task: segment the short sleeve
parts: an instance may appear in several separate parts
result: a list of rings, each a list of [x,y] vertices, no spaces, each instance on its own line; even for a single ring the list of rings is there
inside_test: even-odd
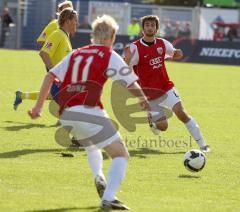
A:
[[[54,55],[60,43],[60,36],[58,32],[59,31],[56,31],[54,32],[47,38],[45,43],[42,48],[41,51],[46,52],[51,58]]]
[[[138,80],[138,78],[136,74],[133,71],[123,60],[115,51],[113,51],[111,56],[110,59],[106,74],[106,75],[114,81],[122,81],[122,83],[124,83],[126,87],[130,86],[133,83]]]
[[[46,38],[46,34],[44,30],[43,30],[39,37],[37,38],[37,42],[45,42]]]
[[[50,70],[49,72],[53,74],[57,79],[59,79],[60,82],[63,82],[68,69],[69,64],[71,56],[72,56],[73,52],[69,53],[66,57],[65,56],[63,60],[51,69]]]
[[[165,45],[166,51],[165,58],[172,58],[176,49],[174,48],[172,44],[168,41],[164,39],[162,39]]]
[[[138,64],[139,60],[139,56],[137,46],[135,44],[131,43],[130,46],[130,50],[132,54],[134,51],[134,54],[130,62],[130,65],[133,66]]]
[[[54,20],[48,23],[48,24],[43,30],[40,35],[37,39],[37,42],[45,42],[48,36],[58,28],[58,24],[56,20]]]

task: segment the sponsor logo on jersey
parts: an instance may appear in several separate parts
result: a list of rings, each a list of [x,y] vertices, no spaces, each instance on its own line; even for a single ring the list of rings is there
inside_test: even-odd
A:
[[[152,59],[149,61],[149,63],[152,67],[153,65],[153,69],[161,68],[162,67],[162,63],[161,65],[162,61],[161,57],[157,57]]]
[[[155,58],[154,58],[150,60],[150,64],[151,66],[154,65],[158,64],[162,62],[161,57],[157,57]]]

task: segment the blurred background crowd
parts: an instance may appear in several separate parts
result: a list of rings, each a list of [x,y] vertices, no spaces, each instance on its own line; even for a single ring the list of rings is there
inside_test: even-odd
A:
[[[119,24],[119,30],[118,34],[123,35],[127,35],[131,41],[141,35],[141,28],[140,17],[151,14],[158,15],[161,21],[158,35],[166,38],[177,39],[181,38],[192,39],[222,41],[229,41],[234,42],[240,41],[240,0],[186,0],[182,1],[178,0],[131,0],[101,0],[96,1],[86,0],[72,0],[74,7],[79,13],[79,23],[78,32],[90,32],[91,28],[91,22],[98,16],[104,14],[108,14],[114,17]],[[36,38],[44,27],[51,19],[55,17],[56,5],[64,0],[46,0],[42,1],[34,0],[0,0],[1,21],[0,24],[1,29],[0,32],[0,46],[7,48],[25,48],[33,49],[37,48],[35,42]]]

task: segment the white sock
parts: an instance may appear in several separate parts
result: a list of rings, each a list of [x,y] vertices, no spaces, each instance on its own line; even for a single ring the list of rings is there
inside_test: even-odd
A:
[[[191,118],[189,122],[185,124],[189,132],[195,140],[198,143],[199,147],[203,147],[207,145],[206,144],[202,134],[200,130],[199,126],[196,121],[192,118]]]
[[[87,151],[88,161],[93,174],[94,178],[98,175],[102,176],[103,178],[104,176],[102,169],[103,159],[103,158],[101,150],[97,149],[95,150],[91,150]]]
[[[127,165],[127,159],[123,157],[117,157],[113,159],[108,172],[108,178],[107,185],[102,198],[104,200],[111,201],[115,199],[115,195],[119,187],[125,176],[126,169]]]

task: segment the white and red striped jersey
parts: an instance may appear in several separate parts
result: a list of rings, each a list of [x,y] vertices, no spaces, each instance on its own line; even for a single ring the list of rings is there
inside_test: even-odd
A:
[[[140,39],[134,42],[130,46],[130,51],[135,52],[130,62],[133,67],[135,72],[139,78],[138,82],[142,88],[145,94],[150,100],[158,98],[172,88],[173,88],[174,84],[169,78],[166,70],[165,63],[165,58],[173,56],[175,50],[171,43],[163,39],[155,38],[155,43],[149,46]]]
[[[127,87],[139,79],[138,78],[135,73],[131,70],[123,60],[115,51],[108,47],[101,45],[90,45],[78,49],[74,51],[65,57],[62,62],[61,62],[49,71],[61,82],[60,91],[58,95],[58,102],[62,111],[66,107],[70,107],[78,105],[97,106],[103,108],[100,98],[102,93],[102,89],[108,78],[110,78],[115,81],[120,80],[125,82]]]

